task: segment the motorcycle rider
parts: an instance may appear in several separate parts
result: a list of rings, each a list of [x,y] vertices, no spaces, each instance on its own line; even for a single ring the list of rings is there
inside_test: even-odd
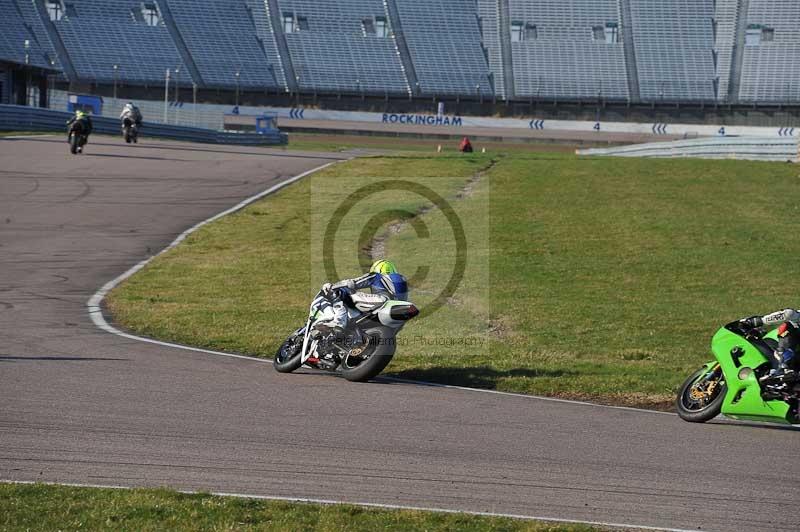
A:
[[[124,107],[120,115],[120,120],[124,123],[126,118],[130,120],[138,127],[140,127],[142,123],[142,115],[138,107],[133,104],[133,102],[128,102]]]
[[[793,367],[795,360],[796,352],[800,346],[800,311],[791,308],[787,308],[762,316],[753,316],[739,321],[748,328],[763,328],[768,331],[778,328],[778,345],[771,360],[772,368],[769,374],[762,380],[771,380],[784,379],[788,377],[794,377],[796,372]]]
[[[82,132],[82,138],[79,143],[78,152],[82,152],[82,148],[88,141],[89,136],[94,128],[90,116],[82,110],[76,110],[74,116],[67,122],[68,134],[68,138],[76,123]]]
[[[347,328],[349,318],[347,308],[355,308],[357,303],[373,304],[377,305],[382,304],[391,299],[406,300],[408,289],[405,277],[399,274],[394,263],[388,260],[381,259],[374,262],[368,273],[356,278],[343,280],[335,284],[325,283],[322,288],[322,295],[329,303],[333,311],[328,313],[328,317],[316,323],[315,328],[322,332],[334,332],[337,336],[341,336]],[[371,289],[371,293],[358,292],[367,288]]]

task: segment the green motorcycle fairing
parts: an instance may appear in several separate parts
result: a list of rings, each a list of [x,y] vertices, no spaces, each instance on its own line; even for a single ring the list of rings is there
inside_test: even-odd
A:
[[[765,355],[743,336],[723,327],[715,335],[712,340],[712,351],[722,369],[727,389],[721,411],[726,416],[735,419],[790,424],[794,423],[790,405],[781,400],[763,401],[761,394],[761,387],[754,369],[770,362]],[[777,332],[773,331],[763,337],[777,340]],[[711,362],[706,367],[710,371],[717,363]]]

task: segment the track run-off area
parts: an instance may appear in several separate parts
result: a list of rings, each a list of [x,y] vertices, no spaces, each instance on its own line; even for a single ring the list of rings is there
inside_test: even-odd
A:
[[[70,156],[62,137],[0,139],[0,480],[161,488],[292,499],[333,501],[509,515],[630,526],[698,530],[797,530],[800,466],[795,458],[800,435],[796,429],[719,421],[695,426],[668,414],[385,380],[361,385],[311,371],[281,376],[264,360],[228,357],[119,336],[96,327],[86,304],[102,287],[148,257],[158,253],[189,228],[295,176],[341,159],[347,155],[187,144],[149,140],[130,147],[113,138],[94,138],[83,156]]]

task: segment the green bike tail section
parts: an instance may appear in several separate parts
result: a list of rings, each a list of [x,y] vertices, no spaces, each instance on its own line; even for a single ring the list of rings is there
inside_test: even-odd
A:
[[[786,402],[779,400],[764,401],[761,397],[761,389],[756,376],[752,370],[744,380],[739,377],[739,373],[742,368],[749,368],[754,369],[767,362],[763,354],[742,337],[722,327],[712,339],[712,350],[721,366],[724,374],[728,390],[722,406],[722,412],[725,416],[736,419],[791,424],[792,422],[790,408]],[[739,358],[739,367],[735,363],[731,351],[739,346],[745,353]],[[775,339],[775,331],[765,337]]]

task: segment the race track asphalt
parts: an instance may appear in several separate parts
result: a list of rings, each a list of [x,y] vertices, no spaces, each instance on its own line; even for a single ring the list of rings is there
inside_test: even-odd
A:
[[[800,431],[720,421],[704,425],[687,424],[672,415],[392,382],[357,384],[310,371],[281,376],[266,362],[216,356],[125,339],[96,329],[87,312],[87,301],[98,288],[144,258],[162,249],[185,229],[285,179],[343,156],[147,141],[131,148],[112,138],[95,138],[84,156],[69,156],[63,138],[0,139],[0,480],[61,482],[129,486],[167,486],[179,489],[412,506],[696,530],[797,530],[800,495]]]

